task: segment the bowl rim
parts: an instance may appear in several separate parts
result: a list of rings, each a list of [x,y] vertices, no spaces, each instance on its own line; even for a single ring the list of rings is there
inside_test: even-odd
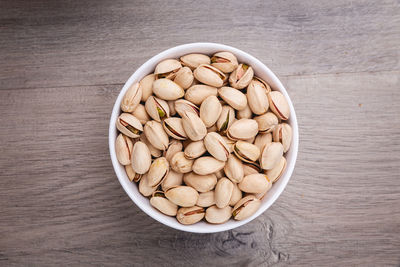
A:
[[[165,50],[153,56],[140,66],[128,79],[119,93],[112,110],[109,127],[109,151],[113,167],[119,181],[126,193],[136,205],[144,212],[155,220],[165,225],[178,230],[195,233],[213,233],[230,230],[246,224],[250,222],[265,212],[278,198],[286,187],[293,173],[297,159],[299,142],[298,123],[293,104],[288,94],[286,89],[276,75],[262,62],[253,56],[237,48],[219,43],[199,42],[191,43],[179,45]],[[120,113],[120,104],[125,93],[133,83],[143,78],[148,72],[141,77],[138,77],[147,69],[153,69],[156,64],[171,54],[178,54],[182,51],[193,50],[192,52],[183,52],[179,54],[182,56],[189,53],[193,53],[197,50],[207,48],[218,51],[229,51],[236,55],[246,58],[256,64],[268,78],[272,80],[275,85],[273,88],[279,91],[284,95],[288,102],[290,110],[290,119],[293,132],[293,137],[290,149],[292,155],[291,160],[287,165],[285,172],[280,179],[279,186],[271,197],[267,202],[262,204],[255,214],[245,220],[239,221],[229,224],[207,224],[207,227],[199,227],[195,224],[191,225],[183,225],[178,222],[172,223],[167,220],[163,220],[162,216],[165,216],[155,209],[149,204],[148,206],[141,205],[136,195],[128,189],[128,184],[131,183],[128,178],[121,173],[121,167],[125,172],[125,168],[117,161],[115,150],[115,140],[118,133],[115,124],[116,120]]]

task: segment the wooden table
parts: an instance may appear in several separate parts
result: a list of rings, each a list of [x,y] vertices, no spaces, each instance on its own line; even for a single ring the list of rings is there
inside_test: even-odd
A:
[[[400,266],[400,3],[394,0],[374,1],[324,1],[174,1],[46,1],[0,0],[0,266],[116,265],[175,266],[249,266],[284,265],[309,266]],[[176,231],[154,221],[135,206],[122,189],[112,168],[108,148],[108,125],[112,106],[123,84],[135,69],[153,55],[172,46],[197,41],[218,42],[234,46],[253,54],[270,67],[283,81],[294,103],[299,120],[300,134],[299,156],[294,174],[285,191],[272,207],[255,221],[237,229],[216,234],[193,234]]]

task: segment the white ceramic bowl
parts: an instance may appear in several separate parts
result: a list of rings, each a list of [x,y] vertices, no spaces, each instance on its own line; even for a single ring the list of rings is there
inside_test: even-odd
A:
[[[174,47],[164,51],[154,56],[137,69],[124,85],[114,105],[111,116],[109,130],[109,146],[113,167],[120,182],[125,191],[137,206],[154,219],[170,227],[183,231],[199,233],[211,233],[229,230],[245,224],[251,221],[260,215],[270,207],[283,191],[292,175],[297,157],[299,140],[298,129],[298,125],[294,108],[285,88],[280,81],[272,71],[256,58],[236,48],[230,46],[214,43],[191,43]],[[220,51],[229,51],[236,55],[239,62],[246,63],[254,68],[255,75],[266,81],[273,89],[282,92],[287,99],[290,107],[290,116],[289,123],[293,129],[293,138],[290,149],[286,155],[287,163],[287,168],[279,181],[275,183],[262,201],[262,203],[258,211],[246,220],[240,221],[230,220],[226,223],[218,225],[209,224],[203,221],[192,225],[181,225],[175,218],[164,215],[151,206],[148,199],[139,193],[137,185],[129,181],[124,168],[117,160],[115,150],[115,141],[117,136],[116,121],[120,113],[120,104],[125,93],[130,86],[135,82],[139,81],[148,74],[154,71],[155,66],[162,60],[170,58],[178,58],[186,54],[193,53],[202,53],[210,55]]]

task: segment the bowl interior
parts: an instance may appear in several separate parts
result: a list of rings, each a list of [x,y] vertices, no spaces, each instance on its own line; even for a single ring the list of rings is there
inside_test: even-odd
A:
[[[114,169],[121,184],[128,195],[144,212],[161,223],[179,230],[200,233],[209,233],[229,230],[240,226],[249,222],[264,212],[279,196],[287,184],[292,174],[297,157],[298,147],[298,128],[296,116],[292,103],[284,87],[277,77],[261,62],[252,56],[238,49],[225,45],[213,43],[192,43],[178,46],[164,51],[153,57],[146,62],[131,76],[123,87],[114,105],[110,121],[109,134],[109,145],[111,157]],[[116,120],[120,113],[120,104],[127,89],[135,82],[139,81],[145,76],[153,71],[157,63],[168,58],[178,58],[186,54],[193,53],[202,53],[211,55],[220,51],[229,51],[236,55],[239,62],[248,64],[252,66],[256,75],[264,80],[275,90],[281,91],[287,99],[290,107],[291,114],[288,122],[292,126],[293,132],[293,138],[291,147],[286,154],[287,166],[285,171],[282,176],[272,187],[263,200],[259,210],[248,219],[241,221],[230,220],[226,223],[219,225],[214,225],[203,222],[188,226],[180,224],[174,217],[167,216],[159,212],[151,206],[148,199],[139,193],[137,185],[129,181],[124,168],[117,160],[115,152],[115,143],[117,132],[115,125]]]

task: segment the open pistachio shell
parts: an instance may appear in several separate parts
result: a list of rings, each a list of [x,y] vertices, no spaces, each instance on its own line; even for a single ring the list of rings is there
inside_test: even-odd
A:
[[[253,71],[252,67],[246,64],[241,64],[230,74],[229,79],[229,84],[234,88],[238,89],[242,89],[248,86],[252,79],[254,75],[254,71]]]
[[[273,142],[268,145],[264,147],[260,160],[260,164],[262,169],[266,170],[270,170],[274,168],[279,162],[280,161],[283,154],[283,146],[281,143],[277,142]]]
[[[247,105],[247,99],[245,94],[244,94],[240,91],[234,88],[230,87],[223,87],[218,90],[218,92],[219,96],[228,104],[235,109],[240,111],[241,110],[245,109]]]
[[[132,115],[136,117],[140,122],[143,125],[152,118],[148,115],[144,106],[145,105],[139,104],[132,113]]]
[[[212,96],[212,95],[217,96],[218,92],[217,88],[215,87],[210,86],[201,84],[197,84],[190,87],[190,88],[186,90],[184,98],[189,101],[196,105],[200,105],[207,97]]]
[[[224,168],[224,171],[226,175],[231,181],[235,183],[239,183],[243,178],[244,177],[243,166],[242,161],[238,159],[235,155],[231,154],[230,154],[228,158],[227,162]]]
[[[269,103],[266,89],[263,83],[262,83],[256,79],[253,79],[250,83],[247,88],[247,97],[248,103],[250,108],[253,113],[259,115],[263,114],[267,112],[269,107]]]
[[[241,119],[232,123],[232,125],[230,126],[227,134],[228,138],[235,140],[246,140],[252,138],[256,136],[258,132],[258,125],[256,121],[252,119]]]
[[[235,112],[233,108],[227,105],[223,105],[222,108],[221,114],[217,121],[217,128],[219,132],[224,133],[230,128],[233,123],[235,119]]]
[[[200,118],[200,117],[190,112],[185,112],[182,118],[182,122],[183,128],[189,138],[193,141],[197,141],[203,139],[207,133],[207,130],[203,122]]]
[[[131,162],[131,155],[133,147],[133,144],[130,138],[122,134],[119,134],[115,142],[115,146],[116,154],[118,161],[123,165],[129,165]]]
[[[211,59],[211,65],[215,67],[221,71],[225,73],[229,73],[236,69],[238,65],[238,62],[236,56],[229,52],[218,52],[213,55]]]
[[[184,89],[186,89],[190,87],[192,85],[194,78],[193,74],[190,68],[188,67],[183,67],[177,72],[175,77],[173,81]]]
[[[208,208],[207,208],[205,216],[206,221],[213,224],[221,224],[226,222],[230,219],[232,212],[232,208],[229,206],[227,206],[223,208],[219,208],[215,205]]]
[[[194,77],[199,81],[207,85],[213,86],[216,87],[221,87],[226,79],[226,75],[218,69],[210,65],[206,64],[200,64],[194,71]]]
[[[148,185],[148,183],[147,174],[144,174],[140,180],[139,183],[138,187],[139,191],[142,195],[146,197],[150,196],[156,191],[157,187],[157,186],[152,187]]]
[[[270,133],[259,133],[256,137],[254,143],[260,150],[261,151],[263,151],[264,147],[272,142],[272,134]]]
[[[259,208],[262,202],[253,195],[249,195],[243,198],[234,206],[232,214],[235,220],[244,220],[248,218],[254,214]]]
[[[124,96],[121,102],[121,110],[125,112],[133,112],[140,102],[142,97],[142,91],[141,87],[139,83],[135,83],[131,85],[131,86],[127,91]]]
[[[273,168],[264,172],[268,177],[271,181],[273,183],[274,183],[279,180],[283,173],[286,167],[287,163],[285,157],[282,157],[278,164]]]
[[[258,163],[254,162],[243,162],[243,168],[244,176],[248,176],[247,175],[260,173],[262,170]]]
[[[148,185],[152,187],[161,184],[161,183],[165,178],[168,174],[169,170],[169,164],[165,157],[160,157],[156,159],[155,159],[151,165],[148,174]]]
[[[131,138],[135,138],[139,137],[143,130],[143,127],[139,120],[136,117],[129,113],[123,113],[117,118],[116,125],[117,129],[122,133],[127,136]]]
[[[139,182],[142,176],[142,174],[139,174],[134,171],[131,164],[127,165],[125,165],[125,170],[130,181],[133,182],[131,181],[135,182]]]
[[[145,134],[148,141],[156,148],[165,151],[167,148],[169,144],[169,139],[162,126],[161,123],[154,121],[149,121],[145,124],[144,129],[144,134]]]
[[[209,207],[215,204],[215,202],[214,191],[207,191],[209,192],[200,193],[199,196],[198,200],[196,204],[196,205],[202,207]]]
[[[165,193],[165,195],[170,201],[179,206],[184,207],[190,207],[194,206],[197,202],[199,194],[196,190],[189,186],[176,186],[178,187],[173,187],[168,189]]]
[[[288,120],[290,115],[290,110],[289,105],[286,99],[282,93],[278,91],[271,91],[268,95],[269,103],[271,111],[279,118],[282,120]]]
[[[184,92],[183,88],[173,81],[163,78],[165,79],[159,79],[154,81],[153,86],[153,93],[158,97],[161,99],[166,100],[176,100],[184,96],[185,92]]]
[[[178,206],[170,201],[166,198],[165,197],[164,193],[159,191],[157,191],[152,194],[152,198],[150,200],[150,204],[158,210],[164,214],[170,216],[176,216],[178,208]]]
[[[242,181],[238,184],[239,189],[244,192],[249,193],[260,193],[265,192],[270,185],[271,182],[265,174],[257,173],[258,174],[253,174],[245,176]]]
[[[278,125],[274,128],[273,135],[274,142],[281,142],[283,146],[283,150],[285,154],[289,149],[291,144],[292,136],[292,129],[290,125],[286,123],[283,123]]]
[[[182,64],[183,65],[188,67],[193,70],[197,68],[199,65],[204,64],[210,64],[210,57],[206,55],[202,54],[188,54],[181,57],[180,60]]]
[[[222,170],[225,165],[225,161],[220,161],[212,157],[208,156],[204,156],[199,158],[194,161],[193,166],[193,171],[198,174],[201,175],[205,175],[217,172],[217,171]]]
[[[230,151],[229,147],[226,143],[224,139],[219,134],[215,132],[210,132],[212,133],[207,133],[207,134],[204,139],[204,144],[208,152],[214,157],[218,160],[225,161],[227,161]]]
[[[199,113],[199,109],[196,105],[189,101],[182,99],[178,99],[180,100],[176,100],[174,105],[176,112],[180,115],[182,118],[185,112],[190,112],[195,114],[199,116],[200,112]]]
[[[234,152],[237,157],[241,160],[245,162],[254,162],[258,160],[260,156],[260,151],[258,147],[253,144],[250,143],[245,141],[240,140],[235,143],[234,148]]]
[[[215,188],[215,194],[216,206],[219,208],[223,208],[229,205],[229,204],[233,191],[234,184],[227,178],[223,177],[224,178],[219,179],[217,184]]]
[[[169,107],[167,102],[163,100],[153,96],[150,96],[145,103],[145,108],[150,117],[156,121],[159,122],[163,119],[169,117]]]
[[[174,171],[181,173],[187,173],[191,171],[192,171],[193,162],[195,162],[191,159],[187,159],[184,154],[184,152],[180,151],[182,152],[178,152],[172,157],[171,162],[171,166]]]
[[[142,89],[142,94],[141,101],[145,102],[148,98],[148,97],[152,95],[153,92],[152,91],[153,82],[154,82],[156,77],[155,76],[154,74],[150,74],[146,76],[140,81],[140,85]]]
[[[181,173],[176,172],[173,170],[169,170],[168,174],[166,176],[162,181],[161,184],[161,188],[165,191],[170,188],[182,185],[183,178],[183,174]]]
[[[190,186],[197,190],[199,192],[207,192],[213,189],[214,189],[215,186],[217,182],[217,176],[216,178],[215,174],[201,175],[196,174],[192,172],[191,172],[184,175],[183,180],[184,181],[186,185]]]
[[[258,129],[260,133],[269,133],[273,131],[274,129],[278,124],[278,119],[275,114],[271,112],[268,112],[264,114],[259,116],[254,117],[254,119],[257,123],[258,125]]]
[[[172,140],[165,154],[165,156],[169,163],[170,162],[171,162],[172,157],[176,154],[175,153],[182,151],[183,147],[182,142],[178,140]]]
[[[166,133],[173,138],[179,140],[183,140],[187,139],[187,137],[186,133],[183,128],[182,123],[182,119],[180,118],[175,117],[171,117],[166,119],[163,121],[163,126]]]
[[[206,98],[202,103],[200,107],[200,117],[204,123],[207,128],[213,126],[217,121],[222,111],[222,106],[217,97],[213,95],[211,95]]]
[[[184,154],[186,158],[191,159],[195,159],[201,156],[207,151],[205,146],[203,140],[199,140],[199,141],[192,142],[188,145],[186,147],[184,150]]]
[[[188,225],[194,224],[200,221],[204,218],[205,214],[204,208],[195,206],[191,207],[187,207],[181,208],[178,210],[176,218],[181,224]]]
[[[149,169],[151,165],[151,155],[149,150],[146,144],[140,141],[139,141],[134,144],[132,151],[132,160],[131,164],[134,171],[139,174],[145,174]]]
[[[166,59],[157,64],[154,73],[157,77],[159,79],[164,78],[173,79],[178,71],[182,67],[180,62],[178,60],[174,59]]]

